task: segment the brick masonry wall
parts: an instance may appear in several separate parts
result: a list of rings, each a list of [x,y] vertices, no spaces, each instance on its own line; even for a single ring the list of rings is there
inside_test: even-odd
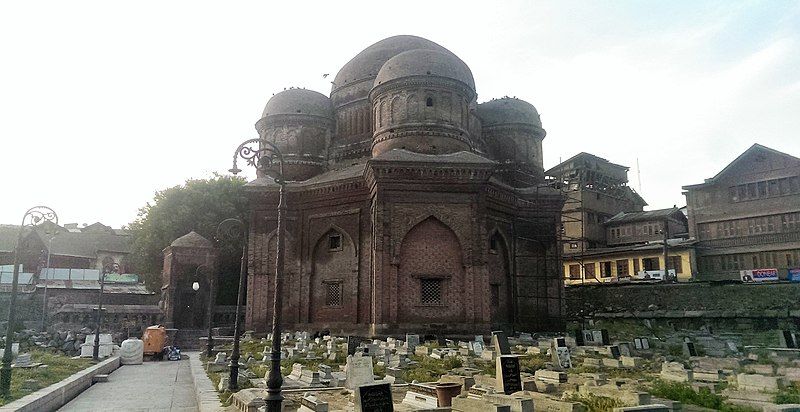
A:
[[[466,320],[464,312],[464,271],[461,247],[454,233],[441,222],[433,218],[428,218],[410,230],[403,240],[401,248],[398,282],[398,321],[403,322],[462,322]],[[438,279],[441,283],[441,303],[431,304],[422,304],[421,283],[424,278]]]

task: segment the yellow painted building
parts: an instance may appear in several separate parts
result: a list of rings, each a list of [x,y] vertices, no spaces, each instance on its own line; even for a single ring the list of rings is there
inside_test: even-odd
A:
[[[663,242],[648,244],[590,249],[582,253],[563,256],[563,267],[566,285],[593,284],[636,281],[633,276],[641,271],[664,270]],[[670,239],[668,243],[669,270],[675,270],[678,282],[687,282],[695,278],[696,272],[696,260],[692,241],[681,239]]]

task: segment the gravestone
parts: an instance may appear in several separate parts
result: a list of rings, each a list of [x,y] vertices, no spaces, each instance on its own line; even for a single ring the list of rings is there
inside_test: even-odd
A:
[[[602,345],[603,339],[602,331],[598,330],[592,330],[591,333],[593,345],[599,346]]]
[[[412,352],[414,351],[414,348],[420,344],[420,338],[418,334],[406,334],[406,346],[409,351]]]
[[[563,338],[554,338],[551,350],[552,354],[553,362],[561,368],[568,369],[572,367],[570,354],[569,349],[566,344],[566,340]]]
[[[377,384],[372,384],[360,385],[355,392],[355,412],[393,412],[394,410],[392,398],[391,387],[389,383],[379,383]]]
[[[479,342],[477,341],[473,343],[473,351],[475,355],[476,356],[481,357],[482,354],[484,350],[483,343],[484,342]]]
[[[619,346],[614,345],[609,347],[609,351],[611,355],[614,359],[619,359],[621,354]]]
[[[649,341],[647,338],[639,337],[641,338],[636,338],[634,339],[634,343],[635,349],[640,350],[649,350],[650,346],[649,345]]]
[[[609,330],[603,329],[599,331],[601,336],[602,345],[610,345],[610,339],[608,331]]]
[[[17,367],[23,367],[21,368],[29,367],[31,364],[31,355],[28,353],[22,353],[24,354],[19,354],[15,360],[14,366]]]
[[[519,360],[517,356],[511,355],[500,355],[496,361],[496,380],[497,390],[506,394],[511,394],[522,390],[522,384],[520,372]]]
[[[584,334],[582,330],[576,330],[575,332],[575,336],[576,346],[583,346],[585,345]]]
[[[780,345],[782,346],[780,347],[793,349],[794,348],[798,348],[797,336],[793,332],[789,330],[781,330],[779,333]]]
[[[348,336],[347,339],[347,354],[348,356],[353,355],[355,354],[361,342],[362,342],[362,338],[358,336]]]
[[[511,353],[509,342],[507,337],[503,331],[492,331],[492,344],[499,355],[510,355]]]
[[[320,400],[313,394],[305,394],[300,401],[300,409],[298,409],[298,412],[329,412],[329,407],[328,403]]]
[[[683,345],[683,352],[684,356],[693,357],[699,356],[697,354],[697,353],[696,349],[693,343],[691,342],[684,342]]]
[[[350,389],[354,389],[361,385],[373,383],[374,381],[374,373],[373,369],[372,358],[368,356],[351,356],[353,355],[347,357],[346,386]]]

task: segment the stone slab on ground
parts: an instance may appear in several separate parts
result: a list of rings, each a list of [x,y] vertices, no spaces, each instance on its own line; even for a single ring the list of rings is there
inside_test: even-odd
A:
[[[109,382],[92,386],[63,407],[59,411],[90,411],[163,410],[184,412],[197,411],[198,407],[191,372],[189,359],[179,361],[170,361],[148,362],[138,365],[126,365],[109,374]]]

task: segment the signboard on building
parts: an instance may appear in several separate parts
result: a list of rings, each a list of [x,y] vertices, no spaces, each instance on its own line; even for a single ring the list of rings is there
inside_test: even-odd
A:
[[[764,269],[742,270],[740,272],[741,281],[747,283],[754,283],[775,281],[779,280],[778,274],[778,270],[773,268],[774,269]]]
[[[800,268],[791,268],[789,269],[788,270],[788,280],[792,281],[793,282],[800,282]]]

